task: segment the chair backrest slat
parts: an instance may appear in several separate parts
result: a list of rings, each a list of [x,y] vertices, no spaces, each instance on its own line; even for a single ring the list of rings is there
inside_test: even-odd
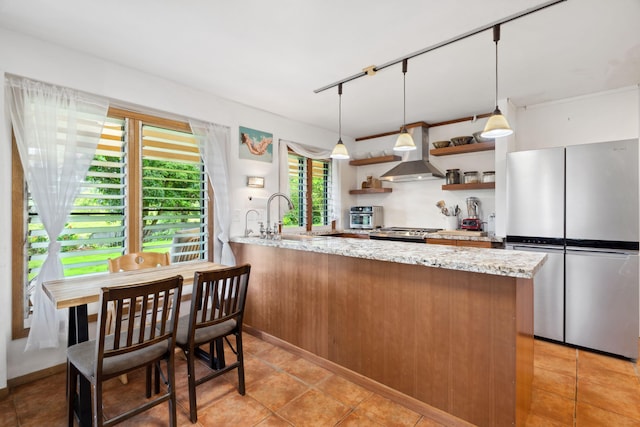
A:
[[[114,301],[114,302],[116,309],[115,319],[122,319],[123,317],[123,304],[118,301]],[[115,330],[114,332],[115,336],[119,336],[122,332],[122,323],[123,322],[114,320],[115,326]],[[114,348],[118,348],[119,344],[119,342],[115,344],[117,346]]]
[[[241,326],[251,265],[246,264],[241,266],[195,273],[193,285],[189,335],[193,337],[196,329],[211,326],[234,318]]]
[[[182,275],[137,285],[108,288],[103,288],[101,295],[101,309],[98,332],[96,353],[97,361],[101,368],[103,358],[108,358],[171,339],[174,331],[177,327],[177,309],[171,309],[170,299],[173,299],[173,306],[177,307],[181,296],[182,282]],[[107,306],[109,302],[113,302],[116,308],[115,313],[115,332],[113,336],[105,335]],[[128,304],[128,312],[122,309]]]

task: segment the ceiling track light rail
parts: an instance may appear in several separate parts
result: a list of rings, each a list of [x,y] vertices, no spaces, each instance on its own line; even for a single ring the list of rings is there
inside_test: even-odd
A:
[[[372,66],[368,67],[363,71],[338,81],[314,90],[314,93],[318,93],[334,87],[351,81],[367,75],[372,75],[381,70],[400,63],[404,61],[454,43],[498,26],[515,20],[568,0],[552,0],[522,11],[499,20],[485,25],[420,50],[378,66]]]

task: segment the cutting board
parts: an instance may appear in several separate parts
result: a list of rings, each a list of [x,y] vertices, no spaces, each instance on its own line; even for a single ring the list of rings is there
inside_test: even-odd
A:
[[[443,230],[436,232],[437,234],[446,235],[468,236],[479,237],[487,236],[487,232],[481,231],[459,230]]]

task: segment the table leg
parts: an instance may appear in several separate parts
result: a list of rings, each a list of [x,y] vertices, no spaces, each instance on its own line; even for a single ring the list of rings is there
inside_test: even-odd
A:
[[[221,369],[225,367],[224,344],[224,340],[225,339],[222,338],[215,340],[215,359],[216,369]],[[213,355],[213,348],[211,348],[211,351]]]
[[[88,321],[87,304],[69,308],[68,346],[83,342],[88,340]],[[80,426],[91,426],[92,422],[91,397],[91,389],[90,382],[84,376],[79,375],[79,392],[76,396],[76,412]]]
[[[226,366],[224,354],[224,345],[223,338],[219,338],[209,344],[209,350],[208,352],[198,347],[195,350],[195,355],[199,358],[207,363],[211,369],[216,370],[222,369]]]

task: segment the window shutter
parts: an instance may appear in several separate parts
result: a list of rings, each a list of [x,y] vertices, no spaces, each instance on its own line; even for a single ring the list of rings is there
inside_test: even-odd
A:
[[[142,205],[143,235],[142,248],[146,251],[172,251],[172,262],[180,262],[189,260],[206,258],[207,209],[207,182],[203,165],[195,137],[189,133],[165,129],[148,125],[142,125]]]
[[[288,212],[283,219],[283,226],[297,227],[301,227],[305,225],[305,218],[304,213],[306,210],[306,165],[305,158],[295,154],[290,153],[288,156],[288,173],[290,189],[290,197],[295,208]]]
[[[313,226],[327,225],[331,222],[330,217],[330,201],[329,196],[331,193],[331,175],[330,171],[331,163],[323,160],[312,160],[312,177],[313,183],[312,187],[313,221]]]
[[[326,160],[312,160],[310,168],[307,158],[294,153],[288,153],[288,173],[290,189],[290,197],[296,209],[287,213],[284,218],[284,226],[290,226],[301,227],[306,226],[306,213],[312,209],[312,226],[325,226],[330,224],[332,210],[331,195],[331,162]],[[307,184],[310,178],[312,185],[311,194],[308,194]]]

